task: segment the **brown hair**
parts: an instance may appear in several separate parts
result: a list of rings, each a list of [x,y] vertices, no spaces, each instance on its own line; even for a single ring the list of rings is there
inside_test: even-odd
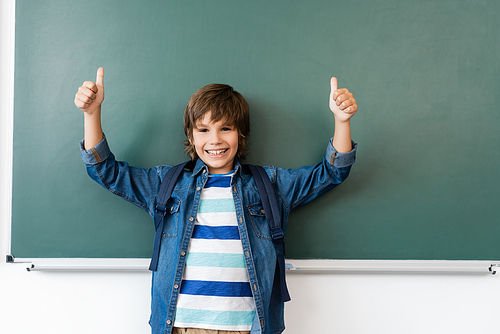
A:
[[[237,130],[239,135],[237,156],[240,158],[245,158],[247,154],[247,144],[246,140],[250,133],[249,108],[248,104],[243,96],[228,85],[218,84],[211,84],[201,88],[192,95],[185,108],[184,115],[184,131],[188,140],[184,142],[186,153],[194,160],[198,157],[195,147],[191,143],[193,136],[193,131],[196,127],[197,122],[201,120],[207,112],[211,112],[211,122],[225,121],[230,126],[234,126]]]

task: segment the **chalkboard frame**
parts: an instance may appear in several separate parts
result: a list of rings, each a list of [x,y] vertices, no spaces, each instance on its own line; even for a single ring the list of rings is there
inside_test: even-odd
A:
[[[51,244],[52,240],[35,238],[47,233],[43,224],[20,228],[20,222],[31,220],[19,215],[26,210],[18,191],[29,191],[31,181],[19,176],[47,172],[51,165],[29,170],[20,152],[44,156],[39,148],[62,139],[69,144],[57,148],[55,165],[69,160],[68,168],[79,172],[75,189],[97,194],[102,191],[85,179],[76,147],[81,120],[77,113],[71,113],[72,95],[82,80],[92,80],[97,66],[106,66],[105,130],[119,155],[138,164],[176,163],[183,160],[182,146],[179,142],[166,162],[157,156],[161,145],[143,134],[148,132],[162,135],[162,124],[179,124],[168,128],[181,142],[180,112],[167,115],[159,121],[154,117],[126,113],[131,121],[121,128],[109,126],[121,118],[123,106],[129,104],[135,109],[160,111],[164,108],[181,111],[190,94],[204,84],[220,80],[229,81],[248,98],[253,112],[252,117],[253,163],[272,163],[282,167],[295,167],[314,162],[320,157],[334,125],[326,105],[329,76],[334,75],[354,92],[361,108],[353,122],[354,138],[360,145],[357,162],[348,181],[333,192],[293,214],[289,226],[287,245],[289,254],[294,258],[487,260],[499,258],[498,228],[493,221],[498,215],[496,166],[500,160],[496,145],[500,140],[495,128],[500,122],[494,111],[498,103],[498,46],[498,22],[492,20],[499,6],[493,1],[486,1],[473,8],[451,2],[373,1],[374,12],[360,12],[355,1],[349,4],[317,1],[306,4],[293,2],[284,11],[287,19],[279,19],[284,10],[277,5],[255,2],[265,14],[247,18],[239,6],[238,17],[206,29],[217,48],[211,48],[205,58],[216,61],[223,51],[242,56],[251,49],[248,45],[234,52],[229,45],[238,37],[229,27],[243,18],[242,24],[255,24],[254,34],[261,39],[261,47],[248,68],[241,67],[237,57],[226,59],[227,70],[211,69],[197,77],[190,58],[181,64],[182,57],[196,54],[197,47],[187,44],[185,53],[173,53],[175,60],[146,70],[136,65],[137,59],[147,59],[147,55],[127,48],[122,33],[115,31],[123,17],[140,17],[148,13],[147,8],[134,7],[118,8],[111,5],[92,22],[112,17],[107,42],[108,50],[121,50],[119,56],[111,56],[111,51],[89,55],[76,47],[56,48],[72,42],[73,35],[55,27],[62,22],[69,23],[76,33],[86,22],[70,15],[72,1],[52,1],[38,12],[38,18],[22,20],[21,12],[36,3],[23,0],[17,3],[15,99],[12,253],[17,257],[76,257],[80,255],[69,252],[30,255],[17,245],[28,236],[29,244]],[[71,125],[64,129],[59,128],[25,142],[21,140],[35,127],[29,110],[37,110],[38,98],[47,99],[45,105],[58,105],[58,112],[35,121],[36,127],[45,127],[55,120]],[[171,43],[155,48],[158,53],[183,44],[181,38],[158,31],[154,38],[164,38]],[[349,38],[338,46],[336,42],[326,43],[328,31],[349,31]],[[441,216],[441,220],[420,221],[414,217],[425,210]],[[106,203],[117,208],[108,215],[113,216],[124,208],[117,200],[103,194]],[[89,221],[76,217],[78,229],[69,233],[93,235],[83,227]],[[153,48],[150,40],[136,33],[139,49]],[[172,94],[176,98],[166,102],[151,97],[160,92]],[[131,231],[152,229],[147,216]],[[332,219],[328,224],[314,217],[309,212],[321,212]],[[90,34],[79,42],[88,48],[97,44]],[[87,257],[100,257],[106,247],[93,245],[95,251]],[[213,23],[201,11],[211,9],[202,6],[196,9],[200,19]],[[37,187],[49,194],[58,191],[42,182]],[[75,213],[63,205],[57,209],[60,215],[67,216]],[[431,186],[422,181],[430,175],[440,175]],[[118,257],[137,257],[120,248]],[[394,212],[390,222],[379,208]],[[52,57],[63,57],[67,62],[45,62]],[[88,205],[93,199],[78,197],[78,203]],[[187,13],[189,9],[173,5],[173,11]],[[131,98],[140,92],[142,108]],[[220,17],[235,10],[225,2],[225,10]],[[365,20],[374,26],[357,27],[352,22],[359,24]],[[392,205],[405,197],[404,208]],[[361,220],[360,202],[368,218]],[[399,240],[388,248],[384,248],[387,240]],[[142,83],[139,91],[127,81]],[[271,143],[275,136],[283,137],[280,144]],[[40,89],[50,78],[50,89]],[[302,243],[302,236],[312,240],[312,244]],[[149,257],[147,246],[139,257]],[[75,181],[73,175],[65,175],[65,181]],[[308,142],[311,132],[319,138]],[[46,209],[34,206],[39,215]],[[146,244],[150,237],[146,234],[141,241]],[[390,29],[386,21],[401,29]],[[62,93],[56,96],[46,95],[53,91]],[[227,30],[226,38],[216,35]],[[304,153],[297,158],[291,151]],[[438,164],[424,164],[435,159]],[[27,201],[29,211],[34,201]],[[452,221],[460,221],[459,229]],[[278,133],[270,134],[278,126]]]

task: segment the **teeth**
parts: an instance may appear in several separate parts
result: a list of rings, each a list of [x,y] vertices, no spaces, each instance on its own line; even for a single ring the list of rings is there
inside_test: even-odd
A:
[[[227,149],[223,149],[225,150],[207,150],[207,152],[211,155],[219,155],[227,151]]]

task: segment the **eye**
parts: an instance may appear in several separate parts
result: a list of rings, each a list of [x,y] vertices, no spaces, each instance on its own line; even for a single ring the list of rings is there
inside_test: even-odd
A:
[[[208,132],[208,129],[202,128],[201,128],[197,130],[199,131],[197,132],[203,133]]]
[[[223,127],[222,130],[223,131],[231,131],[234,129],[232,127],[226,126],[227,127]]]

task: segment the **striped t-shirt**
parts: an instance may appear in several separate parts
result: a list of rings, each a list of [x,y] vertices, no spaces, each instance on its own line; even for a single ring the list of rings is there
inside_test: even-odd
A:
[[[242,245],[238,230],[236,213],[230,185],[232,173],[220,175],[211,173],[201,195],[200,203],[192,237],[189,246],[177,306],[174,326],[181,328],[199,328],[215,330],[236,331],[250,331],[255,313],[255,308],[246,268]]]

